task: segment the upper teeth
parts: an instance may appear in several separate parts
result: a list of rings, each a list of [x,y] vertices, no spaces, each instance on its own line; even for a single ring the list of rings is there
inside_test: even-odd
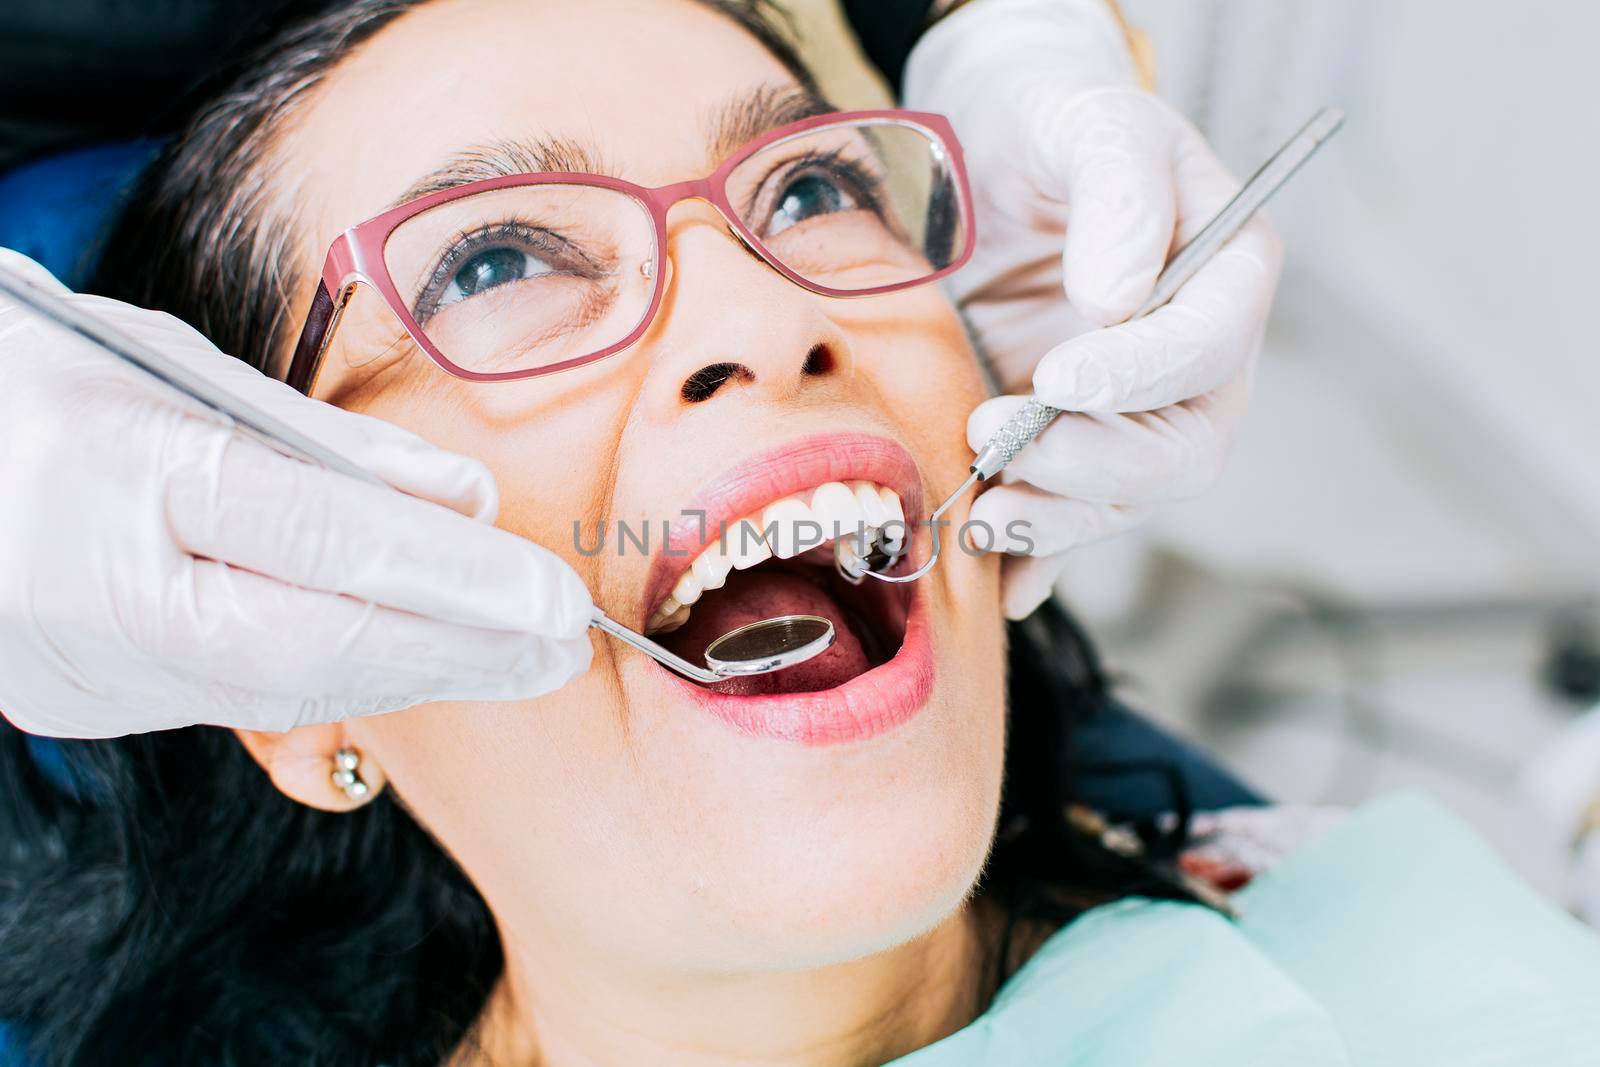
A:
[[[682,626],[690,617],[691,607],[705,591],[721,588],[731,570],[751,568],[774,556],[785,560],[831,540],[861,538],[863,555],[873,542],[877,530],[889,523],[905,523],[901,500],[893,490],[870,482],[829,482],[771,502],[759,511],[745,516],[705,547],[679,578],[670,595],[653,612],[644,629],[647,634],[670,632]]]

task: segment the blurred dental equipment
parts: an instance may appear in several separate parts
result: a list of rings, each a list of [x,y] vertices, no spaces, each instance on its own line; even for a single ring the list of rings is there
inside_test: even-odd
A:
[[[291,458],[322,467],[388,491],[388,483],[264,409],[193,372],[186,365],[6,267],[0,266],[0,292],[46,320],[123,360],[222,416],[239,432]],[[704,667],[687,662],[653,641],[608,617],[595,605],[589,624],[627,643],[677,673],[706,684],[730,678],[763,674],[798,665],[828,650],[836,635],[832,622],[814,615],[789,615],[759,621],[738,628],[712,642],[706,649]]]
[[[1344,113],[1336,107],[1323,107],[1247,181],[1235,196],[1170,261],[1157,280],[1149,299],[1125,321],[1138,320],[1163,306],[1209,261],[1344,123]],[[884,573],[899,561],[903,543],[909,540],[901,530],[887,546],[882,529],[866,544],[863,538],[839,538],[835,543],[835,567],[844,579],[858,583],[867,575],[884,583],[913,583],[929,572],[941,556],[938,519],[974,485],[1001,472],[1063,410],[1033,399],[1015,413],[988,440],[971,465],[969,476],[934,510],[928,522],[932,544],[929,557],[921,566],[903,576]]]
[[[1518,794],[1525,808],[1530,809],[1539,846],[1568,872],[1574,909],[1591,924],[1600,924],[1600,706],[1575,719],[1556,738],[1524,764],[1518,776]]]

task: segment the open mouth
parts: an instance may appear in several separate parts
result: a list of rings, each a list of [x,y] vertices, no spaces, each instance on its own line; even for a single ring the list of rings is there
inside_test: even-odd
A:
[[[828,481],[779,498],[731,523],[696,554],[676,577],[670,592],[651,607],[645,632],[690,662],[702,662],[706,647],[721,635],[746,624],[782,615],[816,615],[832,621],[836,636],[832,648],[802,664],[770,674],[733,678],[705,687],[727,695],[806,693],[836,688],[891,660],[904,644],[913,588],[876,582],[853,584],[840,575],[834,564],[835,541],[850,546],[869,542],[874,529],[903,529],[905,512],[898,491],[870,480]],[[901,560],[895,570],[913,566],[909,558]]]

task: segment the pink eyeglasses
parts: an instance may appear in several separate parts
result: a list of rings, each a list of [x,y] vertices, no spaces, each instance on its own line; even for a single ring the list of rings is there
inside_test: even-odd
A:
[[[625,349],[646,333],[663,299],[667,212],[682,199],[704,198],[722,214],[740,240],[783,276],[812,292],[831,297],[869,296],[919,286],[948,275],[969,260],[975,243],[970,193],[958,141],[944,116],[899,110],[828,114],[781,127],[741,148],[707,178],[650,189],[615,178],[583,173],[529,173],[487,179],[424,195],[347,230],[329,249],[318,290],[285,378],[291,386],[309,395],[346,305],[359,283],[377,289],[414,341],[443,369],[456,377],[484,382],[529,378],[590,363]]]

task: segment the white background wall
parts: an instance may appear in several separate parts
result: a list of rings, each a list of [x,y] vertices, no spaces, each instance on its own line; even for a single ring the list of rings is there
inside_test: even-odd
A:
[[[1600,571],[1600,276],[1593,259],[1600,242],[1600,7],[1549,0],[1125,0],[1127,13],[1151,33],[1162,61],[1163,91],[1207,130],[1228,162],[1244,174],[1322,101],[1349,112],[1347,128],[1270,209],[1288,239],[1289,261],[1261,369],[1254,408],[1222,484],[1209,496],[1169,512],[1140,537],[1085,550],[1062,589],[1091,618],[1135,697],[1174,727],[1198,737],[1278,797],[1349,804],[1386,789],[1421,784],[1445,796],[1549,892],[1566,893],[1561,842],[1523,802],[1517,781],[1543,747],[1559,746],[1579,710],[1540,683],[1553,632],[1571,616],[1591,620]]]
[[[1410,460],[1418,476],[1473,513],[1448,519],[1464,527],[1461,538],[1415,538],[1410,551],[1348,513],[1330,524],[1329,507],[1345,513],[1367,502],[1341,477],[1362,472],[1338,463],[1329,473],[1341,491],[1316,494],[1303,526],[1291,526],[1300,552],[1342,557],[1319,561],[1352,580],[1346,530],[1366,544],[1377,535],[1384,551],[1357,553],[1360,567],[1389,590],[1395,582],[1505,584],[1544,579],[1569,584],[1575,568],[1592,576],[1600,523],[1600,332],[1595,326],[1600,173],[1600,6],[1550,0],[1519,4],[1478,0],[1127,0],[1126,9],[1156,40],[1166,93],[1206,128],[1230,163],[1244,172],[1321,100],[1338,102],[1351,114],[1337,145],[1285,193],[1272,212],[1290,239],[1290,266],[1270,362],[1310,361],[1313,376],[1344,382],[1364,418],[1355,426],[1391,460]],[[1372,504],[1393,508],[1385,480],[1374,483]],[[1342,444],[1336,426],[1317,426],[1324,448]],[[1249,528],[1277,541],[1278,526],[1263,516]],[[1332,528],[1338,551],[1325,552],[1319,531]]]

